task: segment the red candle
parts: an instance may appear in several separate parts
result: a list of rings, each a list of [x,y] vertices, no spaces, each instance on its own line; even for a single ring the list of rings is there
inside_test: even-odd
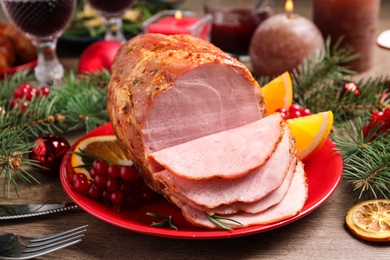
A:
[[[342,46],[347,45],[351,46],[354,50],[354,52],[360,54],[360,58],[348,64],[350,68],[358,72],[362,72],[368,70],[372,67],[373,59],[373,47],[375,44],[375,33],[378,20],[380,5],[380,0],[314,0],[314,14],[313,19],[315,23],[319,28],[323,34],[324,38],[331,37],[331,42],[335,44],[339,37],[343,36]]]
[[[189,34],[197,36],[207,40],[210,30],[210,21],[211,17],[207,16],[206,19],[194,16],[194,13],[184,12],[184,14],[189,14],[192,16],[183,16],[181,11],[176,11],[174,16],[172,15],[167,15],[167,12],[164,12],[156,15],[149,20],[144,23],[144,29],[145,33],[159,33],[167,35],[178,34]]]

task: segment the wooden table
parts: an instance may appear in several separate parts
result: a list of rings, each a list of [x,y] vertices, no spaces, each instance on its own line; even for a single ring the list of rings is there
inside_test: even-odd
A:
[[[390,258],[389,244],[379,244],[367,242],[358,239],[347,231],[344,220],[346,212],[354,203],[354,199],[349,194],[349,189],[343,181],[334,194],[319,208],[304,218],[283,227],[266,232],[244,237],[218,240],[183,240],[154,237],[131,232],[106,223],[81,210],[77,210],[65,213],[20,220],[0,221],[0,232],[12,232],[31,235],[43,235],[86,224],[90,225],[87,232],[81,243],[39,258],[40,259],[135,259],[290,259],[386,259]],[[58,176],[49,176],[37,175],[43,185],[34,185],[30,188],[21,187],[20,197],[11,199],[0,198],[2,203],[44,203],[69,200],[62,188]],[[390,51],[375,47],[375,66],[369,75],[385,75],[390,76]],[[382,4],[380,23],[378,33],[386,29],[390,29],[390,1],[384,0]],[[73,54],[68,51],[60,50],[60,58],[68,70],[76,68],[78,54]],[[311,1],[304,0],[296,2],[296,12],[311,18]],[[81,134],[73,134],[68,137],[72,144]]]

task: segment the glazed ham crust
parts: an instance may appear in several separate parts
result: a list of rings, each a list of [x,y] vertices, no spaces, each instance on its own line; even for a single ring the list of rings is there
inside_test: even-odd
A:
[[[159,191],[160,187],[153,179],[150,173],[147,155],[153,152],[205,136],[241,126],[255,121],[263,117],[264,109],[260,87],[246,67],[241,63],[206,41],[187,35],[175,35],[167,36],[156,34],[144,34],[133,38],[122,46],[118,52],[112,66],[112,74],[107,96],[107,107],[112,125],[119,140],[124,144],[137,168],[144,176],[146,181],[154,190]]]

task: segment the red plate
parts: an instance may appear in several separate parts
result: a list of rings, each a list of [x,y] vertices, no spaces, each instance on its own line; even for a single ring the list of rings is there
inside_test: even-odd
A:
[[[5,74],[10,75],[14,74],[15,73],[20,70],[27,69],[33,69],[37,64],[37,60],[33,60],[33,61],[13,67],[9,68],[5,70],[0,70],[0,79],[4,79]]]
[[[180,209],[163,199],[154,203],[145,205],[135,210],[124,210],[118,213],[111,208],[99,202],[91,200],[83,195],[73,192],[69,182],[70,177],[73,172],[70,161],[71,154],[66,154],[62,162],[60,170],[60,176],[63,187],[70,198],[84,210],[94,216],[113,225],[132,231],[144,234],[170,238],[191,239],[216,239],[229,238],[249,235],[263,232],[283,226],[299,219],[312,212],[326,201],[333,193],[340,183],[343,169],[342,159],[338,152],[334,151],[335,145],[328,139],[322,148],[311,157],[305,164],[305,169],[307,173],[309,191],[308,192],[308,198],[300,214],[296,216],[276,223],[264,225],[259,225],[230,231],[224,230],[212,230],[196,227],[187,222],[181,214]],[[179,230],[151,227],[150,225],[155,219],[146,215],[147,212],[151,212],[166,216],[172,216],[173,221]],[[72,151],[79,142],[83,139],[92,136],[113,134],[111,124],[107,124],[92,131],[84,136],[71,147]]]

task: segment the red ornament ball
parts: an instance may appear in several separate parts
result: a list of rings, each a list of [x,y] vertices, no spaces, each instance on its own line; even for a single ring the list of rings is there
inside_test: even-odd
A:
[[[96,72],[104,68],[110,70],[115,56],[117,51],[118,51],[122,44],[118,42],[114,41],[101,40],[94,43],[87,47],[83,52],[80,57],[78,65],[78,70],[77,68],[79,74],[84,74]]]
[[[29,157],[31,159],[39,161],[40,165],[46,168],[39,167],[37,170],[43,173],[58,173],[61,162],[63,157],[69,149],[70,145],[67,140],[59,136],[52,134],[44,134],[36,139],[35,142],[36,146],[33,147]]]

